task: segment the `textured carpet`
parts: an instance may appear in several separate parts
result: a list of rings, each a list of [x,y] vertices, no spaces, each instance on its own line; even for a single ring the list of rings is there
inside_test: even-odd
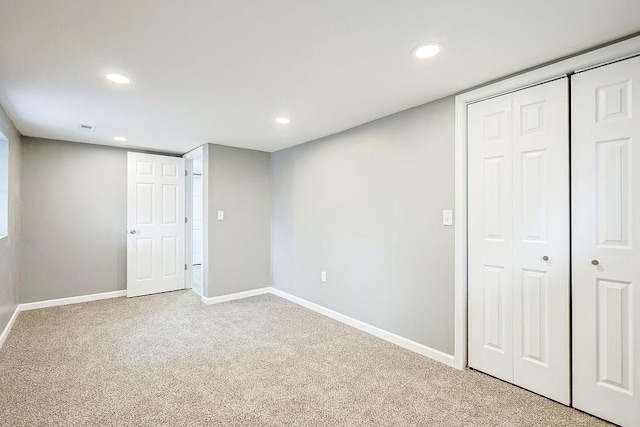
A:
[[[543,426],[560,425],[571,426],[606,425],[602,421],[477,372],[457,371],[271,295],[267,295],[211,306],[202,305],[195,293],[183,291],[131,299],[120,298],[25,312],[21,313],[0,353],[0,424],[8,426],[265,426]]]

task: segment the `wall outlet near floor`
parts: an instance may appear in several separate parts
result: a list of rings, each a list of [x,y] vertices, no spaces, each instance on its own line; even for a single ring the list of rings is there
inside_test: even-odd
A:
[[[326,283],[327,281],[327,275],[326,271],[321,271],[321,281],[322,283]]]
[[[217,220],[224,220],[224,211],[219,210],[218,212],[217,210]]]

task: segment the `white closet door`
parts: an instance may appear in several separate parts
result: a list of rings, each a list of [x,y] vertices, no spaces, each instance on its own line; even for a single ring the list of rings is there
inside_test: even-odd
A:
[[[469,292],[469,366],[567,404],[570,400],[569,366],[569,184],[568,105],[568,84],[566,78],[471,105],[468,112],[469,224],[468,284]]]
[[[570,401],[570,231],[568,79],[565,78],[513,93],[513,190],[514,227],[513,232],[513,295],[514,383],[528,389],[568,405]]]
[[[640,58],[634,58],[578,74],[572,77],[572,205],[573,247],[573,386],[575,407],[625,426],[640,426],[640,152]]]
[[[513,382],[513,355],[512,322],[513,310],[512,287],[513,236],[512,163],[512,95],[508,94],[468,106],[468,262],[469,366],[509,382]]]

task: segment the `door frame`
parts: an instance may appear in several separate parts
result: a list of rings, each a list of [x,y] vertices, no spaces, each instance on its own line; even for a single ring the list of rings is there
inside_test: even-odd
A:
[[[468,231],[467,204],[467,108],[469,104],[564,77],[574,73],[631,57],[640,54],[640,35],[635,36],[582,52],[540,67],[455,96],[455,221],[454,225],[455,241],[455,272],[454,315],[455,319],[454,332],[454,367],[463,371],[468,365],[467,354],[467,312],[468,308],[467,293],[467,281],[468,271],[467,258],[468,248],[467,235]]]
[[[187,220],[185,224],[185,261],[187,266],[186,270],[184,288],[186,289],[191,287],[193,275],[193,247],[192,213],[193,209],[191,197],[192,189],[192,179],[193,159],[199,156],[202,156],[203,168],[202,176],[203,186],[203,218],[202,279],[202,290],[201,299],[209,298],[207,285],[208,281],[208,180],[208,147],[208,143],[183,155],[185,162],[185,169],[187,173],[185,177],[185,213]]]

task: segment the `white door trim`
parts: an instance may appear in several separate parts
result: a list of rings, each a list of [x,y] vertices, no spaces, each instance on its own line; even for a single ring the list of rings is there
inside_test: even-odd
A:
[[[182,155],[186,162],[185,167],[190,175],[192,171],[192,159],[200,156],[202,157],[203,167],[202,179],[203,183],[203,242],[202,265],[202,298],[208,298],[208,288],[206,285],[208,282],[208,189],[208,143]],[[192,205],[190,196],[191,192],[191,179],[186,180],[185,203],[186,208],[185,212],[189,221],[185,226],[185,242],[187,246],[185,249],[187,268],[187,274],[185,274],[185,289],[192,279],[192,250],[190,247],[192,240],[192,230],[191,226],[192,214]]]
[[[634,55],[640,53],[640,35],[626,40],[565,59],[474,90],[457,95],[455,99],[455,286],[455,342],[454,365],[457,369],[465,369],[467,365],[467,105],[481,100],[541,83],[584,69]]]
[[[185,214],[185,266],[184,289],[188,289],[191,288],[193,273],[193,253],[192,244],[193,240],[192,223],[192,217],[193,205],[191,196],[193,191],[192,186],[192,178],[193,164],[192,157],[188,156],[190,154],[196,151],[197,149],[182,156],[185,160]]]

